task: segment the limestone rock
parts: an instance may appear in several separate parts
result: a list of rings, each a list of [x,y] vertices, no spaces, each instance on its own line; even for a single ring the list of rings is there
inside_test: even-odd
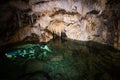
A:
[[[102,0],[104,1],[98,0],[50,0],[27,0],[23,1],[19,0],[21,1],[11,1],[7,7],[5,4],[5,7],[1,5],[3,12],[0,14],[3,15],[4,13],[4,9],[5,11],[7,10],[2,8],[4,7],[5,8],[11,7],[15,9],[10,10],[6,11],[9,13],[5,13],[6,16],[2,17],[0,22],[5,24],[0,25],[2,26],[10,26],[8,30],[5,30],[8,28],[4,28],[4,29],[0,31],[0,35],[1,34],[5,31],[7,31],[3,34],[6,36],[2,36],[3,39],[0,40],[0,44],[2,45],[10,43],[12,43],[25,40],[26,41],[38,40],[40,42],[47,42],[54,38],[54,35],[56,35],[60,37],[65,37],[62,35],[60,34],[64,33],[64,35],[66,35],[67,38],[72,39],[85,41],[89,41],[90,40],[95,41],[113,46],[119,47],[120,40],[119,38],[120,34],[119,15],[119,11],[110,11],[116,9],[117,10],[119,6],[117,3],[117,5],[111,4],[113,2],[116,4],[116,1],[112,1]],[[14,14],[15,16],[11,15],[13,11],[17,12]],[[30,34],[33,34],[37,35],[36,37]],[[13,24],[10,23],[12,22],[16,22]],[[9,22],[8,20],[11,20],[13,21]],[[18,29],[13,29],[13,28],[17,28]],[[15,31],[14,33],[11,31]],[[22,4],[22,5],[19,4],[23,3]],[[5,37],[7,37],[7,38],[3,38]]]
[[[44,31],[39,38],[39,42],[46,42],[50,41],[53,37],[52,32],[50,32],[50,31],[46,29],[45,31],[44,29]]]
[[[52,32],[52,33],[57,35],[60,36],[61,36],[61,32],[64,32],[64,30],[67,25],[65,22],[61,21],[58,21],[54,20],[56,21],[51,21],[47,28],[48,30]]]

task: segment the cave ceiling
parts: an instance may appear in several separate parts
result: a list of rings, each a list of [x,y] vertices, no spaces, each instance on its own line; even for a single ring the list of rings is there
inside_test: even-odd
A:
[[[0,11],[0,45],[2,45],[19,41],[32,41],[47,42],[53,38],[54,38],[54,34],[61,37],[66,37],[72,39],[86,41],[92,40],[95,41],[102,43],[108,44],[118,48],[120,47],[120,10],[120,4],[119,0],[5,0],[1,0],[0,3],[1,10]]]

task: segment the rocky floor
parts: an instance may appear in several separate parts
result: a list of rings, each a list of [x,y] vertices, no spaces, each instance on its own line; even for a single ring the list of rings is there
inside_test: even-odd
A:
[[[3,53],[1,51],[0,65],[0,80],[119,80],[120,66],[120,51],[117,50],[109,46],[105,45],[95,42],[90,41],[86,42],[81,41],[67,40],[63,41],[59,40],[53,40],[46,44],[38,43],[30,43],[19,45],[14,46],[8,49],[4,50]],[[0,50],[4,49],[2,48],[0,49]],[[4,52],[5,54],[5,55],[3,54]]]

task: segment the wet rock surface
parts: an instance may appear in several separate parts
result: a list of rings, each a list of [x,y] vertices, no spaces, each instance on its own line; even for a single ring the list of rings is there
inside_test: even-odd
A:
[[[67,40],[63,42],[64,41],[58,40],[53,40],[46,44],[43,44],[39,43],[33,44],[29,43],[29,44],[18,45],[14,46],[10,49],[5,48],[5,56],[3,52],[3,55],[1,56],[0,63],[0,80],[119,80],[120,64],[120,51],[117,50],[112,47],[95,42],[90,41],[86,42],[83,42],[75,40]]]
[[[13,43],[21,41],[26,41],[30,42],[30,41],[47,42],[48,42],[55,37],[53,36],[56,35],[61,37],[62,35],[60,34],[64,33],[65,34],[67,38],[78,40],[87,41],[91,41],[89,40],[95,41],[113,46],[118,49],[119,49],[119,22],[120,21],[119,0],[102,0],[104,1],[98,0],[49,0],[23,0],[9,0],[8,2],[0,1],[4,4],[0,5],[1,9],[0,16],[1,14],[0,27],[0,46],[11,43]],[[33,34],[37,35],[35,36],[31,35]]]

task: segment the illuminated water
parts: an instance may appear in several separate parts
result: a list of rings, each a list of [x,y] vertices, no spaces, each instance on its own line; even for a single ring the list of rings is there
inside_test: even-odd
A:
[[[57,40],[53,41],[52,41],[46,44],[36,43],[18,45],[11,47],[1,48],[0,68],[0,80],[119,80],[120,66],[120,51],[116,50],[111,47],[94,42],[91,41],[87,42],[76,41],[70,40],[66,41]]]

